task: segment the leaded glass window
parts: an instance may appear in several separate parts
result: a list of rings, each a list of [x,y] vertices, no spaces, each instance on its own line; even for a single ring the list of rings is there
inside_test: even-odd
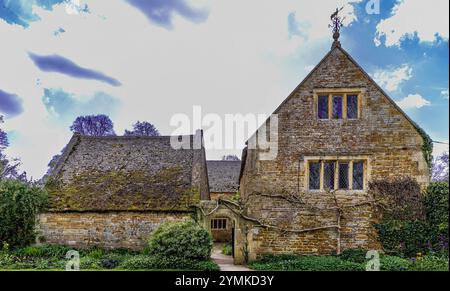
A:
[[[320,172],[321,164],[318,162],[312,162],[310,163],[309,164],[309,189],[312,190],[319,190],[320,188]]]
[[[342,119],[342,96],[333,96],[332,101],[332,118],[335,119]]]
[[[327,161],[325,162],[324,163],[324,188],[328,190],[332,190],[334,189],[335,171],[335,162],[333,161]]]
[[[347,118],[350,119],[357,119],[358,117],[358,96],[356,95],[347,95]]]
[[[361,162],[354,162],[353,165],[353,189],[356,190],[362,190],[364,187],[364,163],[360,161]]]
[[[329,113],[329,111],[328,96],[319,96],[318,99],[318,115],[319,119],[328,119]]]
[[[348,189],[349,187],[349,164],[347,163],[343,163],[339,162],[339,177],[338,188],[341,189]]]
[[[227,219],[222,219],[223,218],[219,219],[212,219],[211,222],[211,229],[226,229],[227,227]]]

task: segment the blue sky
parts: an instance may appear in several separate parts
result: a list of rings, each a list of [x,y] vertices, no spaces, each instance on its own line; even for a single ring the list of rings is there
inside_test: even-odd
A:
[[[449,141],[448,29],[449,25],[448,0],[392,0],[380,0],[380,13],[369,14],[365,7],[370,0],[275,1],[271,0],[95,0],[0,0],[0,34],[3,38],[0,59],[0,114],[5,115],[5,126],[11,140],[8,155],[21,158],[23,169],[36,178],[45,173],[48,160],[61,150],[71,136],[68,127],[77,115],[105,113],[113,120],[116,132],[120,134],[136,120],[149,120],[164,134],[171,134],[174,129],[169,122],[174,113],[192,114],[192,106],[201,105],[204,113],[241,113],[270,114],[330,49],[332,38],[328,27],[329,16],[334,9],[343,5],[346,22],[341,38],[341,44],[408,114],[436,140]],[[233,149],[207,151],[208,158],[217,158],[226,153],[240,154],[241,147]],[[448,146],[437,145],[436,153],[448,150]]]

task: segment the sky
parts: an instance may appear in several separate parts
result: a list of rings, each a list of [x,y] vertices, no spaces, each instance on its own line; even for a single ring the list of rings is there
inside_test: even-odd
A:
[[[77,116],[102,113],[111,116],[117,134],[121,134],[138,120],[152,122],[163,135],[171,135],[175,129],[170,119],[178,113],[193,116],[193,106],[200,105],[203,114],[271,114],[331,48],[330,15],[337,7],[344,7],[345,25],[341,32],[341,44],[415,122],[419,124],[434,140],[448,142],[449,138],[449,43],[449,0],[324,0],[318,1],[262,0],[0,0],[0,114],[5,116],[3,127],[8,133],[10,144],[6,154],[22,159],[22,169],[34,178],[41,178],[52,156],[59,153],[71,137],[69,126]],[[207,144],[207,159],[217,159],[227,153],[240,155],[245,139],[241,138],[234,148],[218,150]],[[435,155],[447,150],[449,145],[435,144]],[[185,133],[192,133],[195,129],[193,125]]]

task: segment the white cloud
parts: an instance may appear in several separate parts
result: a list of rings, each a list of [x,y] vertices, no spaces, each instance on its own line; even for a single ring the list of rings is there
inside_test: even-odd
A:
[[[415,108],[419,109],[425,106],[427,106],[431,105],[431,102],[422,97],[420,94],[411,94],[401,100],[396,102],[402,109],[408,109]]]
[[[449,99],[449,91],[448,89],[446,90],[442,90],[441,92],[441,96],[445,99]]]
[[[388,91],[392,92],[397,90],[402,82],[406,81],[412,78],[412,69],[408,64],[403,64],[403,65],[385,70],[380,69],[374,72],[372,75],[375,81],[382,87]]]
[[[296,84],[286,82],[286,75],[298,83],[306,73],[303,68],[319,60],[330,47],[332,41],[329,27],[329,13],[339,5],[362,1],[348,0],[299,1],[281,0],[275,4],[270,0],[238,0],[194,1],[200,7],[207,6],[210,12],[208,19],[203,23],[195,24],[176,14],[173,19],[173,30],[168,30],[151,24],[144,14],[122,0],[98,0],[88,2],[90,13],[68,14],[65,4],[55,6],[53,12],[34,7],[34,11],[42,20],[31,23],[27,29],[0,21],[0,34],[5,41],[1,43],[0,65],[1,89],[23,97],[24,114],[6,121],[3,126],[17,134],[7,152],[12,156],[20,157],[23,163],[23,169],[35,177],[40,177],[46,170],[47,163],[68,141],[71,135],[68,129],[52,122],[52,114],[45,107],[42,100],[45,88],[59,88],[76,96],[92,96],[97,92],[103,92],[119,99],[121,105],[113,119],[118,134],[137,120],[149,120],[164,134],[170,134],[174,129],[168,125],[171,117],[174,113],[186,113],[192,116],[192,105],[202,104],[204,113],[271,113],[283,100]],[[42,55],[57,54],[115,77],[123,84],[119,88],[95,81],[76,79],[60,74],[40,72],[29,59],[27,51]],[[309,24],[300,27],[308,37],[308,42],[303,38],[290,35],[288,29],[288,16],[292,12],[300,23]],[[351,24],[356,18],[351,5],[346,5],[347,24]],[[66,31],[55,38],[54,31],[60,27]],[[218,158],[223,152],[209,153],[208,158]],[[232,153],[240,155],[240,149]],[[88,1],[79,1],[82,6]]]
[[[445,141],[440,141],[443,143],[434,143],[433,146],[433,157],[436,157],[434,158],[441,156],[443,153],[448,152],[449,152],[449,144],[448,146],[449,141],[447,140],[443,140]]]
[[[448,41],[449,35],[449,0],[434,0],[430,1],[416,0],[401,0],[393,7],[392,14],[388,19],[381,20],[377,26],[377,31],[374,41],[377,46],[381,44],[384,39],[385,46],[400,46],[402,40],[406,38],[412,38],[416,34],[421,42],[434,42],[437,34]]]

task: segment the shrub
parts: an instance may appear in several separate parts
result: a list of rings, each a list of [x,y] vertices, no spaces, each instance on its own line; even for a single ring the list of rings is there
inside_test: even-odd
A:
[[[62,260],[48,259],[40,259],[35,262],[34,268],[39,269],[64,269],[65,267],[66,262]]]
[[[123,269],[145,269],[149,270],[162,269],[168,270],[169,269],[175,270],[177,269],[205,271],[215,271],[219,270],[218,266],[213,262],[208,260],[206,261],[202,261],[192,260],[184,258],[174,257],[148,256],[146,255],[137,255],[129,258],[124,261],[119,267]]]
[[[8,252],[4,251],[0,251],[0,269],[4,269],[8,268],[13,264],[15,260],[13,255]]]
[[[200,260],[209,260],[213,243],[209,232],[197,224],[193,221],[184,221],[186,222],[164,223],[150,235],[148,246],[148,253],[151,255],[159,255],[165,257],[175,257]]]
[[[410,269],[411,268],[412,262],[409,260],[402,258],[394,256],[382,256],[380,259],[380,270],[385,271],[406,271]]]
[[[103,257],[104,255],[104,251],[101,249],[98,248],[94,248],[87,251],[87,256],[88,256],[95,259],[99,259]]]
[[[121,261],[119,258],[109,257],[105,257],[100,259],[102,268],[107,269],[113,269],[119,266],[119,265]]]
[[[79,264],[80,269],[94,269],[92,270],[101,269],[102,267],[102,263],[100,259],[94,258],[87,256],[83,257],[80,257],[80,266]]]
[[[425,256],[423,257],[418,259],[412,264],[411,269],[411,270],[416,271],[449,271],[449,263],[448,258],[440,258],[433,256]]]
[[[32,246],[19,249],[18,249],[14,252],[17,256],[22,257],[28,257],[26,256],[35,257],[51,258],[60,259],[64,259],[66,254],[66,253],[71,249],[67,247],[62,245],[43,245],[39,246]]]
[[[378,232],[380,242],[381,242],[386,252],[393,255],[397,255],[405,257],[414,257],[419,252],[426,253],[430,236],[430,230],[428,224],[422,221],[396,221],[392,220],[376,225],[375,226]]]
[[[341,260],[357,263],[364,263],[368,260],[366,258],[367,250],[361,249],[346,249],[338,256]]]
[[[227,243],[227,244],[224,245],[222,249],[222,254],[227,255],[232,255],[232,245]]]
[[[364,265],[352,262],[342,260],[333,256],[296,256],[289,259],[281,258],[277,261],[273,256],[268,259],[267,258],[249,264],[250,268],[257,270],[269,270],[298,271],[361,271],[365,270]]]
[[[46,205],[47,197],[45,191],[37,187],[29,186],[19,181],[11,180],[0,181],[0,242],[4,241],[13,247],[27,246],[35,241],[35,228],[36,214]]]
[[[449,227],[449,187],[448,182],[434,182],[429,185],[425,194],[424,202],[428,221],[430,225],[430,232],[429,247],[432,251],[448,255]]]

